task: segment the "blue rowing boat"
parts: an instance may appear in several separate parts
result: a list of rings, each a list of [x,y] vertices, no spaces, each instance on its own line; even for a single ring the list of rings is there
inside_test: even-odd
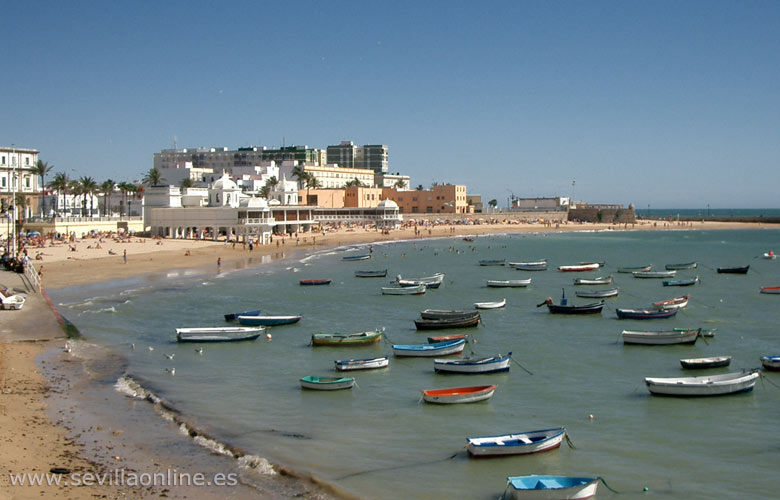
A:
[[[616,311],[618,319],[658,319],[669,318],[675,316],[678,310],[677,308],[671,309],[625,309],[617,308]]]
[[[232,321],[236,320],[240,316],[258,316],[261,311],[259,310],[253,310],[237,313],[230,313],[224,315],[225,321]]]
[[[516,476],[507,478],[507,485],[505,493],[510,494],[504,498],[521,500],[526,499],[581,499],[594,497],[597,489],[599,478],[546,475],[531,475],[527,476]]]
[[[445,341],[426,344],[416,344],[408,345],[396,344],[392,345],[394,355],[400,357],[429,357],[442,356],[460,353],[464,350],[466,339],[459,339],[457,340]]]
[[[276,316],[261,315],[249,316],[242,316],[238,316],[238,320],[241,325],[250,326],[277,326],[290,324],[298,322],[304,316],[300,315]]]

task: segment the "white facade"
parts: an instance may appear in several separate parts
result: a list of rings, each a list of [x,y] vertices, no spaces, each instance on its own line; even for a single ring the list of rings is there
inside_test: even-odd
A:
[[[197,168],[193,166],[192,162],[183,162],[179,163],[165,163],[162,167],[158,168],[165,184],[177,186],[181,186],[184,179],[190,179],[194,185],[205,184],[208,177],[215,175],[213,169],[209,168]]]
[[[38,194],[41,190],[39,183],[39,176],[31,172],[38,160],[38,150],[26,148],[0,147],[0,197],[2,201],[0,209],[5,210],[13,204],[12,199],[15,194],[21,193],[29,196],[24,216],[26,219],[33,214],[33,201],[30,197]],[[18,219],[21,215],[21,211],[17,215]]]
[[[411,181],[409,176],[397,173],[395,174],[384,174],[375,176],[377,187],[390,188],[395,188],[399,191],[405,191],[410,190]],[[399,181],[404,183],[403,187],[396,187]]]

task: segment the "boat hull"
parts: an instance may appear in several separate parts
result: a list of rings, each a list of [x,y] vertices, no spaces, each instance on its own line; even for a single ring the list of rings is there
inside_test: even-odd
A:
[[[682,368],[687,369],[703,369],[723,367],[729,366],[731,360],[731,356],[722,356],[718,357],[682,359],[680,361]]]
[[[767,294],[780,294],[780,286],[766,286],[760,288],[760,293]]]
[[[404,286],[398,287],[382,287],[382,295],[420,295],[425,294],[428,285],[420,284],[420,285],[405,287]]]
[[[577,478],[562,476],[520,476],[508,478],[507,492],[508,498],[516,500],[559,500],[582,499],[590,498],[596,495],[598,483],[598,478]]]
[[[353,387],[355,383],[355,379],[351,377],[334,378],[328,377],[322,377],[308,376],[300,379],[300,384],[302,388],[306,389],[326,391],[335,390],[349,389]]]
[[[252,311],[247,311],[239,313],[233,313],[225,314],[224,317],[225,321],[235,321],[240,316],[255,316],[260,315],[261,311],[259,310],[250,310]]]
[[[461,353],[465,347],[466,339],[459,339],[458,340],[448,341],[428,344],[408,345],[395,344],[392,346],[393,352],[396,357],[433,357],[451,355]]]
[[[649,310],[623,309],[617,308],[616,312],[618,319],[661,319],[670,318],[676,315],[678,309]]]
[[[389,366],[389,359],[386,355],[382,357],[373,358],[342,360],[338,360],[334,362],[336,371],[343,371],[366,370],[383,368]]]
[[[355,277],[364,278],[370,278],[387,277],[387,269],[384,270],[362,270],[364,271],[359,270],[354,273]]]
[[[575,305],[561,305],[548,302],[546,304],[550,313],[555,314],[583,315],[588,314],[600,314],[604,306],[604,301],[601,302],[579,306]]]
[[[722,268],[717,268],[717,273],[722,274],[747,274],[750,265],[742,267]]]
[[[249,340],[255,340],[265,331],[265,327],[248,328],[250,327],[233,327],[223,328],[217,327],[215,328],[180,328],[176,330],[178,342],[225,342]]]
[[[760,358],[763,368],[770,371],[780,371],[780,355],[775,355],[773,356],[764,356]]]
[[[632,275],[636,278],[647,279],[670,278],[676,275],[676,270],[670,270],[668,271],[643,271],[633,272]]]
[[[557,428],[494,436],[467,438],[467,451],[471,457],[488,457],[529,454],[548,451],[559,447],[566,434],[566,428]]]
[[[700,330],[676,331],[623,331],[621,334],[624,344],[655,345],[692,344],[696,342],[700,334]]]
[[[472,403],[487,400],[493,395],[497,385],[489,385],[487,386],[461,387],[457,388],[430,390],[423,390],[422,393],[424,401],[437,404],[455,404]]]
[[[422,319],[414,320],[417,330],[432,330],[458,328],[470,328],[478,326],[480,319],[479,313],[475,316],[465,318],[447,319]]]
[[[313,334],[311,341],[313,346],[356,346],[373,344],[381,341],[382,331],[373,331],[371,332],[365,332],[349,334]]]
[[[464,311],[456,310],[448,310],[426,309],[421,312],[421,318],[427,320],[442,320],[440,319],[448,320],[467,319],[479,316],[479,311],[475,310]]]
[[[575,295],[579,297],[586,298],[606,298],[618,296],[619,292],[619,288],[612,288],[614,289],[600,290],[581,290],[575,291]]]
[[[299,284],[303,286],[315,286],[328,285],[333,281],[329,279],[324,279],[326,280],[301,280],[300,279]]]
[[[246,326],[278,326],[296,323],[303,317],[299,315],[295,316],[242,316],[244,315],[238,317],[239,324]]]
[[[525,279],[523,280],[486,280],[486,287],[526,287],[530,285],[532,279]]]
[[[434,359],[434,369],[436,373],[484,374],[509,371],[511,360],[511,354],[500,356],[502,355],[471,360],[467,359],[459,360],[444,360]]]
[[[759,371],[752,371],[747,373],[738,373],[722,375],[695,377],[669,378],[645,378],[645,382],[648,389],[652,394],[659,395],[693,397],[726,395],[752,391],[759,376]]]
[[[497,302],[478,302],[474,304],[476,309],[494,309],[501,308],[505,307],[506,303],[506,299],[501,300],[503,301]]]
[[[690,263],[669,264],[665,265],[665,270],[677,270],[696,269],[699,263],[696,262],[688,262]]]

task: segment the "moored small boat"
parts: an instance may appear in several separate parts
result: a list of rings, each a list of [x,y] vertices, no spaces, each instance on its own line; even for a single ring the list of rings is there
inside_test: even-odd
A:
[[[246,326],[278,326],[296,323],[302,319],[303,315],[281,315],[277,316],[263,315],[254,315],[246,316],[242,315],[237,317],[239,324]]]
[[[431,344],[439,342],[443,342],[456,340],[465,339],[470,335],[467,334],[452,334],[448,335],[444,335],[432,336],[427,337],[427,343]]]
[[[618,319],[661,319],[673,317],[677,313],[678,309],[633,309],[617,308],[616,312]]]
[[[511,351],[506,355],[499,355],[487,357],[452,360],[434,359],[434,369],[436,373],[486,374],[509,371],[511,359]]]
[[[584,499],[594,497],[596,494],[599,478],[543,475],[531,475],[527,476],[516,476],[507,478],[508,483],[505,492],[505,498],[515,500],[535,499],[557,500]]]
[[[655,302],[654,301],[653,306],[659,309],[679,309],[683,308],[687,306],[690,298],[687,294],[684,296],[676,297],[671,299]]]
[[[780,355],[769,355],[767,356],[761,356],[760,360],[764,368],[770,371],[780,371]]]
[[[760,289],[760,293],[769,294],[780,294],[780,286],[762,286]]]
[[[773,260],[777,258],[776,254],[772,251],[771,250],[767,252],[766,251],[763,255],[763,258]]]
[[[603,298],[614,297],[619,294],[619,288],[609,288],[611,289],[595,290],[579,290],[575,291],[575,295],[579,297],[588,298]]]
[[[319,390],[333,390],[348,389],[354,386],[355,382],[355,379],[351,377],[331,377],[307,376],[300,379],[301,388]]]
[[[236,320],[240,316],[256,316],[260,314],[261,310],[250,310],[252,311],[247,311],[239,313],[233,313],[225,314],[224,317],[225,321],[232,321]]]
[[[486,287],[526,287],[531,284],[532,279],[528,279],[508,280],[486,280]]]
[[[630,266],[618,267],[617,270],[618,273],[624,273],[643,272],[647,272],[652,270],[652,265],[648,265],[644,266]]]
[[[586,264],[572,265],[566,265],[558,266],[558,270],[562,272],[577,272],[592,271],[598,269],[601,265],[598,263],[584,263]]]
[[[697,262],[688,262],[686,263],[669,264],[665,265],[665,270],[678,270],[693,269],[697,268],[698,264]]]
[[[401,286],[416,286],[420,284],[424,284],[430,288],[435,288],[439,286],[443,281],[446,273],[437,273],[431,276],[418,278],[409,278],[405,279],[400,275],[396,275],[396,282]]]
[[[657,378],[649,377],[644,380],[651,394],[677,396],[711,396],[731,394],[752,391],[760,374],[758,369],[744,372],[737,372],[718,375],[691,377]]]
[[[479,314],[466,317],[457,317],[442,319],[418,319],[414,320],[416,328],[419,330],[428,330],[454,328],[467,328],[479,326],[478,325],[481,318]]]
[[[355,277],[367,278],[382,277],[387,277],[387,269],[383,270],[358,270],[354,272]]]
[[[675,280],[666,280],[662,281],[662,286],[692,286],[696,284],[696,283],[700,281],[698,276],[689,279]]]
[[[504,266],[506,263],[506,259],[488,259],[486,260],[479,260],[479,265],[482,266]]]
[[[425,284],[418,284],[420,285],[412,286],[388,287],[382,287],[382,295],[421,295],[426,293],[427,287]]]
[[[636,278],[670,278],[676,276],[676,270],[669,270],[665,271],[641,271],[633,272],[632,275]]]
[[[381,340],[382,330],[371,331],[355,333],[326,333],[312,334],[311,341],[313,346],[358,346],[376,343]]]
[[[563,426],[558,428],[547,429],[493,436],[467,437],[467,450],[470,456],[479,457],[500,456],[537,453],[559,448],[566,434],[566,430]]]
[[[487,385],[441,389],[426,390],[422,390],[423,400],[430,403],[447,404],[472,403],[489,399],[493,394],[498,385]]]
[[[329,285],[332,281],[331,279],[304,279],[299,281],[300,285],[305,286]]]
[[[561,304],[554,304],[552,298],[548,297],[543,303],[537,305],[538,308],[545,304],[551,314],[600,314],[605,304],[604,299],[598,302],[581,305],[568,304],[564,296]]]
[[[747,274],[750,266],[748,265],[741,267],[721,267],[717,268],[717,273],[722,274]]]
[[[649,331],[632,331],[626,330],[622,331],[621,336],[624,344],[659,345],[688,344],[694,344],[701,335],[699,329],[693,330],[671,330]]]
[[[401,344],[396,344],[392,345],[394,355],[398,357],[432,357],[456,354],[461,353],[465,347],[466,339],[461,339],[425,344],[413,344],[409,345]]]
[[[519,262],[509,262],[508,264],[509,266],[521,271],[543,271],[547,269],[547,260],[540,260],[539,261]]]
[[[681,366],[686,369],[702,369],[722,367],[728,366],[732,360],[731,356],[719,356],[717,357],[691,358],[687,359],[680,359]]]
[[[478,310],[450,310],[430,309],[426,309],[421,312],[421,319],[454,319],[471,318],[480,314]]]
[[[359,359],[337,360],[335,362],[335,369],[340,371],[365,370],[383,368],[389,366],[389,357],[387,356]]]
[[[599,277],[592,279],[586,279],[580,278],[574,279],[573,284],[576,285],[602,285],[611,284],[613,279],[612,275],[604,277]]]
[[[196,327],[192,328],[176,328],[177,342],[223,342],[232,341],[253,340],[257,338],[265,331],[264,327]]]
[[[342,260],[347,261],[356,261],[367,260],[371,258],[371,254],[366,254],[362,255],[346,256],[342,257]]]
[[[506,303],[505,297],[503,300],[494,302],[478,302],[474,303],[475,309],[494,309],[501,308],[505,307]]]

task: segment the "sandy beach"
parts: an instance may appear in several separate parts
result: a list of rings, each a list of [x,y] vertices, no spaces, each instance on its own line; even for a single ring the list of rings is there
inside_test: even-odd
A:
[[[66,244],[27,249],[32,258],[40,251],[42,259],[33,261],[41,276],[44,289],[53,289],[192,268],[207,273],[224,272],[287,257],[296,251],[305,252],[333,247],[396,240],[411,240],[417,238],[477,236],[485,234],[555,231],[631,230],[706,229],[752,229],[771,226],[757,224],[709,222],[673,224],[659,222],[620,227],[604,224],[565,224],[558,227],[539,224],[497,224],[440,226],[402,229],[383,234],[375,230],[345,229],[323,233],[302,233],[299,238],[275,238],[272,244],[250,249],[243,245],[222,242],[133,238],[129,243],[105,239],[97,248],[99,240],[91,238],[75,241],[75,252]],[[41,374],[41,357],[55,350],[62,354],[65,343],[64,334],[39,294],[37,307],[26,307],[20,311],[2,311],[0,317],[0,381],[0,441],[4,447],[0,459],[0,498],[18,499],[35,498],[85,498],[91,496],[107,498],[138,498],[154,495],[179,496],[168,492],[108,486],[82,486],[78,488],[56,486],[16,487],[11,485],[8,472],[47,472],[54,467],[64,467],[72,471],[106,469],[98,461],[107,457],[95,457],[77,445],[62,421],[54,421],[46,411],[46,399],[54,384]],[[15,275],[4,273],[1,282],[10,287],[23,287],[24,283]]]

